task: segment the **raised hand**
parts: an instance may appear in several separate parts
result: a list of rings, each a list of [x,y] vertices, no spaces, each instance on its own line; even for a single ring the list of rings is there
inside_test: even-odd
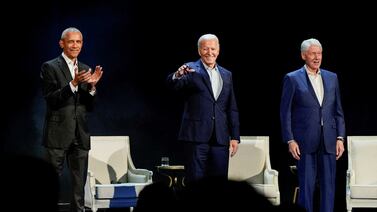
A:
[[[181,66],[175,73],[175,77],[178,78],[182,77],[182,76],[187,74],[191,72],[195,72],[195,69],[193,69],[185,64]]]
[[[93,88],[101,78],[103,74],[102,67],[98,65],[99,66],[96,66],[95,70],[91,75],[88,81],[87,82],[91,84]]]

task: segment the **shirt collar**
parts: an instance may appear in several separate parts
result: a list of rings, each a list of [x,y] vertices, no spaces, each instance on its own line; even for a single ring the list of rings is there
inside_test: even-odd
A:
[[[74,64],[74,62],[76,62],[76,65],[78,61],[76,58],[76,61],[71,60],[71,59],[67,57],[64,53],[63,51],[62,56],[68,65],[73,66]]]
[[[213,67],[215,68],[211,68],[204,63],[205,62],[201,61],[206,70],[209,71],[213,70],[217,71],[218,69],[217,64]]]
[[[312,72],[308,70],[307,66],[305,63],[304,67],[306,71],[307,74],[313,76],[321,75],[321,71],[320,68],[318,69],[317,73],[312,73]]]

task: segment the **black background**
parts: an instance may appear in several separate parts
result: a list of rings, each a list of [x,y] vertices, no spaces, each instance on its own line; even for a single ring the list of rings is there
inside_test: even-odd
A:
[[[176,139],[183,104],[179,96],[165,87],[165,77],[185,62],[198,60],[197,40],[203,33],[215,33],[220,39],[221,49],[218,63],[232,71],[240,115],[241,135],[270,135],[270,149],[272,167],[279,171],[280,188],[283,202],[291,201],[290,193],[292,177],[287,168],[294,163],[280,137],[279,108],[282,79],[285,73],[300,68],[303,64],[300,55],[300,44],[305,39],[313,37],[319,39],[324,49],[322,67],[338,74],[348,135],[376,135],[377,117],[376,106],[376,41],[375,16],[371,6],[358,3],[340,4],[316,3],[277,3],[270,1],[258,2],[178,1],[174,2],[156,1],[87,1],[76,2],[53,1],[48,3],[13,3],[3,8],[2,21],[2,49],[3,77],[1,81],[2,91],[2,106],[5,119],[2,136],[1,149],[8,154],[25,154],[43,157],[44,150],[41,146],[41,136],[45,106],[41,93],[39,74],[41,64],[61,54],[58,43],[62,30],[73,25],[81,30],[84,36],[84,44],[79,60],[93,67],[98,64],[103,65],[104,75],[98,86],[98,96],[96,110],[89,115],[92,135],[129,135],[134,162],[137,167],[153,170],[160,162],[161,156],[170,156],[170,164],[181,164],[183,160],[180,146]],[[347,165],[346,153],[338,162],[336,205],[338,211],[345,211],[345,180]]]

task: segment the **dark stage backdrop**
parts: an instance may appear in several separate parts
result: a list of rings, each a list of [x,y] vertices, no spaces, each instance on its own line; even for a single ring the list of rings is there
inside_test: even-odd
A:
[[[172,164],[183,164],[182,151],[176,139],[182,108],[182,102],[179,96],[166,88],[165,83],[166,76],[185,62],[197,60],[197,40],[203,33],[214,33],[220,38],[221,52],[217,62],[232,71],[240,115],[241,135],[270,135],[271,160],[273,168],[279,171],[283,203],[290,201],[292,177],[287,167],[294,163],[280,137],[279,108],[282,79],[285,73],[300,68],[303,64],[300,55],[300,45],[302,40],[313,37],[321,40],[324,50],[323,67],[337,73],[339,77],[348,135],[377,135],[376,88],[376,63],[377,35],[372,20],[376,20],[375,13],[369,10],[367,5],[344,4],[331,7],[325,4],[307,5],[287,5],[283,3],[221,3],[205,1],[179,1],[175,3],[131,1],[85,1],[72,3],[59,1],[35,5],[24,4],[8,8],[13,14],[2,17],[2,50],[5,55],[2,84],[3,111],[5,119],[2,136],[1,149],[7,154],[26,154],[43,157],[44,150],[41,146],[41,137],[45,105],[41,92],[39,73],[42,63],[61,54],[58,43],[62,30],[71,26],[79,28],[84,36],[84,46],[79,59],[93,67],[98,64],[103,65],[104,75],[98,86],[98,97],[95,111],[89,116],[92,135],[130,135],[134,163],[137,167],[155,170],[155,166],[159,164],[161,156],[169,156]],[[338,162],[337,197],[336,208],[341,212],[345,207],[345,182],[347,159],[345,154]]]

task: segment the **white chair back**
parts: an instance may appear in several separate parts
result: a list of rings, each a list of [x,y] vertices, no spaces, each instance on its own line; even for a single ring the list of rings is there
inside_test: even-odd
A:
[[[89,153],[89,160],[88,169],[94,173],[96,173],[96,178],[97,184],[107,184],[121,182],[125,182],[125,179],[128,167],[127,162],[127,156],[129,153],[129,136],[91,136],[91,143],[92,147]]]
[[[229,176],[228,174],[229,179],[240,180],[247,180],[262,173],[263,173],[264,169],[266,165],[267,157],[269,157],[269,153],[268,146],[269,144],[268,137],[256,136],[257,137],[247,136],[243,136],[239,145],[238,151],[236,155],[230,158],[229,165]]]

